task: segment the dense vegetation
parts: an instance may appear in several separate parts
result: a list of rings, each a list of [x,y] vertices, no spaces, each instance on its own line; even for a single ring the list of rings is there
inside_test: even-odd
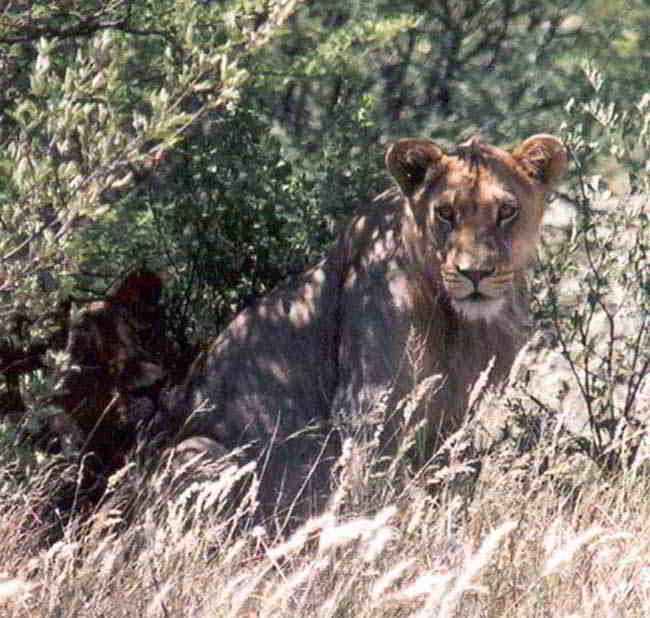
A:
[[[308,1],[304,0],[122,0],[16,1],[0,8],[0,312],[0,349],[5,353],[48,336],[53,307],[70,296],[89,298],[103,291],[131,265],[144,263],[165,276],[170,335],[182,346],[204,341],[221,329],[239,308],[321,255],[341,220],[388,185],[381,158],[390,138],[410,134],[431,136],[442,144],[479,132],[494,143],[508,145],[539,131],[563,135],[572,154],[572,174],[552,206],[566,221],[546,233],[532,286],[539,333],[505,395],[486,399],[469,428],[491,436],[482,479],[472,503],[459,506],[458,496],[443,494],[436,505],[393,466],[390,479],[371,475],[372,447],[351,443],[335,504],[325,518],[285,545],[257,530],[244,538],[231,536],[231,520],[215,516],[228,479],[195,488],[194,506],[141,494],[142,510],[126,533],[112,534],[133,489],[122,488],[82,536],[72,522],[60,544],[30,560],[39,544],[30,522],[61,470],[16,447],[14,429],[4,427],[0,476],[0,529],[8,532],[0,557],[11,580],[0,584],[0,608],[5,616],[195,615],[426,616],[647,615],[650,608],[647,566],[648,539],[646,418],[650,407],[648,160],[650,149],[650,96],[645,90],[650,41],[647,6],[640,0],[403,0]],[[43,413],[35,396],[48,387],[46,371],[20,378],[31,422]],[[5,383],[1,412],[15,411]]]

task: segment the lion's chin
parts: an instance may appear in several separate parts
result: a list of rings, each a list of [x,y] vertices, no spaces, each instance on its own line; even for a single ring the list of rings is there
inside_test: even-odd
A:
[[[466,320],[471,321],[483,320],[489,322],[496,320],[502,312],[504,303],[504,298],[492,298],[477,294],[473,294],[462,299],[452,299],[452,305],[455,311]]]

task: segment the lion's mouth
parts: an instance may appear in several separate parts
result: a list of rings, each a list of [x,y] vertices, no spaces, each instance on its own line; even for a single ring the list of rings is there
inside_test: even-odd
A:
[[[491,300],[488,296],[478,291],[475,291],[460,299],[459,298],[460,302],[478,303]]]
[[[504,298],[493,298],[477,291],[475,291],[462,298],[451,301],[458,314],[471,321],[478,320],[482,320],[491,321],[497,318],[501,312]]]

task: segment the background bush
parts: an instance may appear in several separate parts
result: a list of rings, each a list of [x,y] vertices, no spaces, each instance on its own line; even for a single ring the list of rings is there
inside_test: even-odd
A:
[[[608,92],[625,88],[627,101],[640,81],[645,41],[645,19],[641,4],[627,3],[624,21],[609,3],[557,0],[435,3],[366,1],[315,3],[273,0],[216,2],[116,0],[112,2],[14,3],[4,10],[0,31],[3,102],[0,167],[2,286],[4,312],[21,306],[36,315],[67,294],[102,290],[130,264],[145,262],[165,273],[176,334],[199,340],[218,331],[237,308],[320,255],[340,220],[388,185],[381,162],[388,139],[415,133],[453,142],[477,130],[496,143],[515,142],[536,131],[558,131],[560,114],[570,101],[578,108],[589,98],[590,82],[583,77],[581,59],[608,58],[601,69]],[[585,125],[585,140],[595,141],[600,133],[591,125]]]

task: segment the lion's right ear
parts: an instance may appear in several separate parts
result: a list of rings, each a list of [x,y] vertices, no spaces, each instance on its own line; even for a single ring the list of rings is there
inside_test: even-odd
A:
[[[396,141],[388,148],[385,159],[388,171],[395,180],[406,197],[410,197],[418,187],[422,184],[429,169],[434,169],[442,171],[442,160],[445,154],[436,144],[425,138],[404,138]]]
[[[146,307],[152,308],[158,305],[160,301],[162,293],[162,280],[157,274],[145,268],[138,268],[131,271],[120,285],[116,291],[109,295],[110,301],[127,308]]]

